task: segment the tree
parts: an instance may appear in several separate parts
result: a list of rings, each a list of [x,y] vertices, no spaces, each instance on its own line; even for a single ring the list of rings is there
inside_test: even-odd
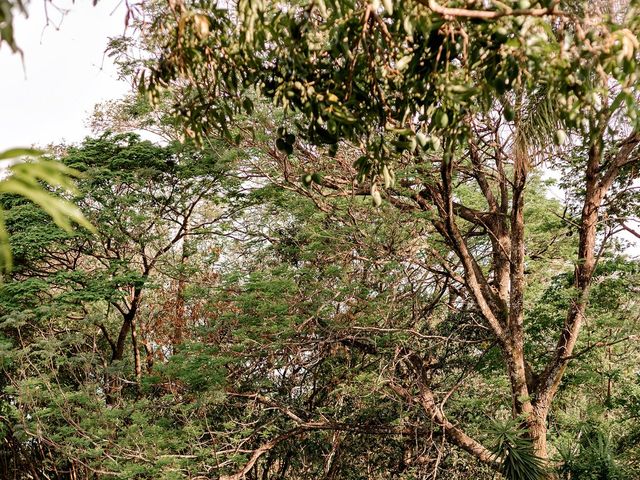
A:
[[[460,261],[433,228],[433,216],[415,208],[412,163],[397,167],[397,185],[391,200],[372,211],[368,185],[355,191],[350,187],[357,150],[344,145],[335,161],[299,144],[296,157],[285,157],[262,141],[280,120],[271,114],[262,133],[243,141],[253,147],[237,168],[250,188],[220,233],[229,240],[199,242],[194,234],[186,259],[182,243],[164,254],[142,284],[140,244],[150,256],[176,232],[162,226],[203,188],[189,182],[208,182],[208,178],[191,177],[190,166],[205,174],[216,167],[177,147],[157,147],[128,135],[109,135],[69,150],[63,157],[85,172],[80,205],[98,227],[99,237],[71,236],[53,226],[39,210],[21,200],[5,199],[16,258],[15,278],[1,290],[4,423],[3,440],[15,462],[31,469],[30,476],[65,477],[191,478],[210,474],[233,478],[431,478],[492,478],[487,466],[472,462],[450,445],[448,434],[419,400],[416,385],[426,381],[450,419],[483,444],[497,458],[505,458],[504,473],[518,471],[523,452],[536,465],[520,421],[510,421],[513,407],[500,349],[460,280]],[[561,468],[569,475],[613,474],[630,479],[637,477],[637,422],[634,366],[638,347],[626,339],[635,332],[637,264],[618,256],[613,243],[601,255],[588,310],[585,334],[574,355],[581,361],[565,377],[550,417],[549,441],[562,455]],[[526,355],[539,371],[553,347],[549,339],[560,328],[574,295],[571,259],[577,244],[573,228],[575,214],[547,196],[547,184],[531,174],[526,211],[527,239]],[[138,349],[126,338],[126,356],[111,364],[112,342],[125,324],[113,304],[122,305],[133,285],[143,285],[137,315]],[[468,243],[486,270],[491,269],[490,242],[478,227],[462,222]],[[456,201],[478,208],[484,200],[473,179],[460,176],[455,189]],[[167,164],[175,148],[186,157],[174,167]],[[305,181],[311,166],[326,173]],[[202,211],[202,219],[215,220],[210,211]],[[170,174],[171,182],[157,181]]]
[[[156,62],[139,70],[139,86],[152,96],[173,84],[178,91],[175,111],[186,120],[186,131],[200,140],[215,129],[229,135],[234,115],[253,112],[255,94],[282,106],[291,119],[278,131],[277,148],[282,151],[282,165],[304,164],[302,183],[327,195],[351,185],[348,173],[360,179],[355,194],[369,193],[377,206],[384,200],[401,210],[423,212],[430,217],[432,231],[451,252],[431,252],[456,286],[457,295],[483,322],[498,346],[510,386],[513,414],[537,458],[547,459],[547,419],[568,365],[575,357],[598,262],[613,234],[626,227],[624,218],[638,209],[634,185],[638,163],[638,20],[633,2],[609,13],[576,2],[500,3],[488,9],[473,2],[463,9],[434,2],[376,3],[338,1],[293,3],[239,2],[231,11],[203,2],[174,2],[151,23]],[[564,218],[577,232],[572,289],[563,323],[554,328],[554,342],[546,341],[533,353],[529,329],[537,320],[528,316],[526,272],[536,253],[530,249],[525,212],[535,171],[546,165],[567,171],[569,202]],[[413,382],[395,393],[420,404],[452,442],[482,462],[499,469],[508,464],[445,414],[425,368],[406,356],[406,367],[414,372]],[[337,160],[323,165],[311,145],[323,148]],[[348,142],[361,151],[354,158],[340,153]],[[465,198],[463,188],[472,188],[483,196]],[[326,173],[314,188],[313,171]],[[610,210],[613,197],[621,211]],[[353,171],[345,168],[353,160]]]
[[[143,395],[143,372],[152,375],[155,360],[175,356],[184,336],[205,315],[197,310],[199,297],[188,289],[198,281],[205,292],[217,281],[207,268],[215,258],[214,230],[220,229],[230,211],[225,203],[234,197],[236,180],[225,171],[235,160],[235,152],[199,149],[195,151],[184,145],[156,146],[131,134],[106,134],[96,139],[86,139],[81,146],[61,148],[61,162],[83,173],[76,202],[98,230],[95,235],[85,230],[65,233],[29,202],[5,195],[2,200],[15,257],[15,267],[0,291],[4,372],[2,400],[5,445],[10,447],[16,473],[23,461],[36,479],[41,475],[86,472],[105,438],[92,443],[107,431],[120,432],[115,425],[104,422],[105,411],[112,410],[117,423],[126,419],[128,402]],[[78,436],[86,435],[87,442],[71,442],[68,428],[75,428]],[[199,263],[202,271],[191,273]]]
[[[72,225],[76,224],[92,231],[93,227],[84,217],[78,208],[64,196],[75,192],[74,177],[78,177],[78,172],[48,158],[40,150],[16,148],[0,152],[0,161],[6,163],[7,176],[0,181],[0,191],[4,193],[19,195],[37,204],[50,215],[56,224],[67,231],[72,231]],[[0,210],[0,267],[5,273],[12,269],[12,256],[7,234]]]
[[[90,174],[81,202],[104,232],[102,236],[68,235],[46,223],[28,204],[5,198],[19,259],[13,279],[2,288],[3,440],[32,476],[90,475],[165,478],[219,475],[223,478],[423,478],[445,472],[451,478],[490,476],[491,468],[513,479],[558,475],[638,478],[637,376],[628,366],[636,362],[637,262],[625,257],[619,232],[637,233],[631,222],[638,217],[638,21],[634,2],[606,10],[601,2],[440,3],[435,1],[333,2],[243,2],[226,9],[207,2],[147,3],[150,20],[143,28],[141,61],[125,57],[134,44],[124,38],[112,43],[127,73],[137,69],[141,94],[108,112],[123,127],[144,126],[177,139],[173,126],[184,119],[186,134],[220,153],[235,143],[246,151],[239,188],[251,191],[251,208],[234,213],[215,269],[198,248],[189,210],[198,196],[245,206],[226,188],[210,190],[232,173],[218,171],[197,149],[172,166],[182,147],[156,147],[124,134],[91,141],[67,155],[68,162]],[[565,202],[551,200],[543,176],[559,172]],[[216,213],[206,212],[196,222],[217,222]],[[123,336],[123,355],[111,362]],[[187,271],[196,275],[199,285],[189,285]],[[161,105],[160,112],[149,110],[148,100]],[[213,140],[220,130],[228,144]],[[182,328],[189,313],[193,328]]]

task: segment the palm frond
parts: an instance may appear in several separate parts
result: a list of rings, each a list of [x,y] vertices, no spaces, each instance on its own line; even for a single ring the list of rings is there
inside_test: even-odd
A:
[[[44,158],[41,151],[30,149],[10,149],[0,153],[0,161],[10,164],[6,167],[7,176],[0,181],[0,192],[19,195],[35,203],[48,213],[57,225],[67,231],[71,231],[74,223],[94,232],[94,227],[88,222],[79,208],[69,200],[55,193],[55,190],[68,193],[74,193],[76,189],[72,178],[80,176],[78,172],[58,162]],[[2,214],[0,209],[0,270],[9,271],[12,266],[12,259],[9,238]]]
[[[523,432],[518,426],[517,422],[513,421],[512,422],[500,423],[494,422],[492,429],[492,433],[496,438],[492,451],[496,457],[500,459],[502,464],[501,472],[507,480],[541,480],[545,478],[548,472],[545,460],[535,455],[531,441],[527,438],[523,436]]]
[[[560,108],[555,104],[548,87],[541,87],[532,95],[523,102],[519,109],[519,113],[516,123],[514,146],[515,156],[530,165],[539,163],[544,154],[556,147],[559,132],[564,132],[565,128]]]

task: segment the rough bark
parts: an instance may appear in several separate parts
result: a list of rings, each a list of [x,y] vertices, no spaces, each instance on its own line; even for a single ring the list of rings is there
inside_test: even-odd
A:
[[[138,379],[138,369],[141,373],[139,351],[136,360],[137,342],[135,327],[135,320],[142,296],[142,287],[132,287],[132,292],[129,305],[124,307],[118,304],[113,304],[115,308],[119,311],[122,317],[122,324],[116,341],[112,346],[111,364],[117,361],[121,361],[124,357],[127,338],[130,333],[134,347],[134,361],[136,377]],[[115,403],[117,391],[121,388],[120,383],[117,378],[110,375],[105,380],[105,391],[106,403],[109,405]]]
[[[495,469],[499,469],[499,462],[489,450],[479,442],[468,435],[461,429],[450,422],[445,416],[440,407],[435,401],[433,393],[425,385],[421,389],[421,395],[420,400],[424,410],[432,416],[434,423],[441,427],[449,441],[470,454],[481,462],[490,465]]]
[[[524,427],[533,444],[535,453],[542,458],[548,458],[547,443],[547,419],[550,407],[577,341],[586,310],[590,285],[596,265],[596,237],[599,211],[608,191],[622,167],[638,159],[631,155],[640,142],[640,133],[634,132],[621,143],[617,152],[609,158],[604,158],[600,139],[602,135],[595,135],[589,154],[585,176],[585,194],[580,222],[579,247],[575,270],[575,286],[577,294],[570,306],[554,354],[541,375],[536,375],[527,362],[524,353],[524,295],[526,287],[525,276],[525,222],[524,215],[527,163],[520,150],[514,157],[514,170],[512,182],[507,181],[501,161],[497,161],[500,196],[500,204],[495,198],[482,171],[482,165],[472,144],[470,154],[474,169],[473,174],[487,201],[489,212],[476,212],[454,203],[452,192],[452,166],[450,161],[442,160],[440,187],[427,189],[428,197],[437,208],[438,216],[433,223],[458,256],[464,270],[464,283],[478,310],[491,328],[500,345],[510,381],[514,415],[526,416]],[[484,227],[489,235],[492,247],[493,277],[491,284],[485,279],[456,222],[456,217]],[[423,395],[423,406],[449,434],[451,441],[485,463],[491,463],[492,459],[483,454],[451,424],[438,414],[433,397]],[[512,198],[510,212],[505,208],[509,190]]]

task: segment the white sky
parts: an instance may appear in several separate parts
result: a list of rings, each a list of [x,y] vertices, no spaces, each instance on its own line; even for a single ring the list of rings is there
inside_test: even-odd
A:
[[[20,16],[15,23],[15,32],[18,44],[24,52],[24,67],[20,54],[12,54],[7,45],[0,46],[0,151],[13,147],[34,145],[43,146],[53,143],[78,142],[91,133],[85,124],[96,103],[120,97],[131,88],[126,82],[117,80],[116,70],[110,59],[103,54],[109,37],[124,33],[125,6],[117,0],[101,0],[94,8],[89,1],[80,1],[73,4],[68,0],[56,1],[57,6],[66,6],[69,12],[63,17],[57,10],[49,6],[50,25],[47,25],[43,2],[31,2],[28,20]]]

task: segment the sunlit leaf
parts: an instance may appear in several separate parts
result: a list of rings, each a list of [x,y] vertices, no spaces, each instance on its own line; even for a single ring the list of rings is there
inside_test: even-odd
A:
[[[77,191],[72,178],[80,176],[78,172],[58,162],[42,158],[42,151],[26,148],[16,148],[0,152],[0,159],[15,162],[8,169],[8,176],[0,182],[0,192],[22,196],[40,206],[44,211],[48,213],[57,225],[67,231],[71,231],[74,223],[94,232],[94,228],[84,216],[80,209],[69,200],[62,197],[51,191],[57,189],[67,193],[73,193]],[[0,268],[6,271],[10,270],[12,264],[9,238],[3,221],[0,217]]]

